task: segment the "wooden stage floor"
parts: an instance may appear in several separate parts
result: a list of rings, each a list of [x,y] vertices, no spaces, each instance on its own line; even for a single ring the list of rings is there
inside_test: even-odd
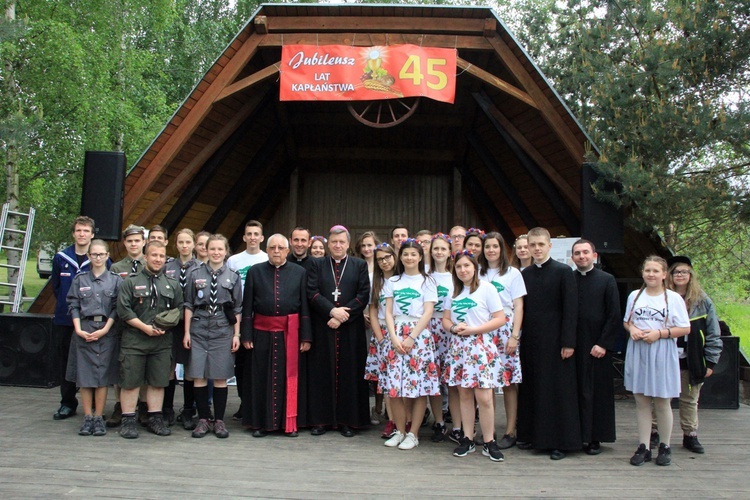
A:
[[[81,420],[78,416],[61,422],[51,419],[59,398],[59,389],[0,387],[0,498],[86,497],[91,498],[299,498],[518,497],[577,498],[585,497],[672,498],[750,498],[750,407],[742,405],[739,410],[701,410],[700,438],[707,451],[703,456],[683,450],[676,410],[673,437],[673,466],[660,468],[652,462],[636,468],[627,463],[637,445],[634,401],[628,398],[617,402],[618,442],[604,445],[603,454],[594,457],[577,452],[556,463],[545,454],[513,448],[505,453],[505,462],[493,463],[479,451],[464,458],[452,457],[453,442],[434,444],[429,441],[430,428],[424,427],[422,444],[412,452],[386,448],[374,428],[347,439],[332,431],[318,438],[303,431],[297,439],[271,435],[260,440],[241,430],[239,423],[228,420],[230,438],[221,441],[212,435],[193,440],[188,432],[174,426],[172,437],[157,437],[144,431],[138,440],[122,440],[114,429],[103,437],[81,437],[76,434]],[[228,415],[236,411],[239,401],[231,387]],[[499,411],[497,430],[501,436],[505,413]]]

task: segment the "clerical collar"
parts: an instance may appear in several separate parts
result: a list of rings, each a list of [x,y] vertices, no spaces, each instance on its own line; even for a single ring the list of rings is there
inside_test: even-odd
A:
[[[588,269],[582,270],[578,268],[575,269],[583,276],[586,276],[587,274],[588,273],[592,271],[594,267],[593,263]]]
[[[276,265],[272,264],[271,265],[274,265],[275,268],[278,269],[284,266],[287,262],[286,258],[283,263],[277,266]],[[270,260],[269,263],[270,264]]]
[[[345,256],[338,260],[332,257],[331,257],[333,261],[337,264],[341,264],[347,257],[348,256]]]
[[[549,255],[545,261],[541,263],[536,263],[535,261],[534,265],[539,268],[542,268],[551,258]]]

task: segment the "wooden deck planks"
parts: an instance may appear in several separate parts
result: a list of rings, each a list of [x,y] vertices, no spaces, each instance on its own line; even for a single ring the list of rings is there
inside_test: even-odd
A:
[[[297,440],[274,435],[258,440],[241,430],[238,422],[227,422],[231,435],[226,441],[209,436],[198,441],[176,426],[171,437],[159,438],[144,431],[138,440],[123,440],[113,431],[101,438],[77,436],[79,417],[57,422],[51,418],[59,397],[58,389],[0,387],[3,402],[0,465],[0,496],[5,498],[58,496],[127,498],[228,497],[296,498],[409,497],[426,495],[452,497],[552,497],[556,498],[643,497],[737,498],[747,496],[746,465],[750,459],[750,408],[743,404],[739,410],[701,410],[701,439],[708,452],[704,455],[694,455],[681,448],[679,426],[675,417],[673,466],[664,468],[650,464],[637,468],[627,464],[636,444],[635,409],[631,398],[617,402],[619,442],[605,445],[603,454],[595,458],[576,452],[560,462],[551,462],[545,453],[508,449],[505,463],[492,463],[479,452],[459,460],[451,455],[453,443],[429,443],[429,429],[424,427],[421,447],[409,452],[385,448],[375,428],[348,440],[333,432],[316,438],[303,431]],[[237,409],[238,402],[234,388],[230,388],[229,415]],[[504,414],[499,409],[497,430],[502,433]]]

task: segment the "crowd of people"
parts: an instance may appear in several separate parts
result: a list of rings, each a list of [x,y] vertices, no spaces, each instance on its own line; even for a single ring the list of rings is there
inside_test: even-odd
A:
[[[177,257],[167,257],[168,235],[164,227],[128,226],[121,236],[127,256],[112,264],[107,243],[94,237],[94,220],[78,216],[73,225],[74,243],[53,258],[52,284],[57,300],[54,323],[59,335],[64,372],[57,421],[77,415],[79,387],[84,416],[78,434],[100,436],[116,426],[122,438],[137,439],[141,425],[158,436],[167,436],[178,422],[196,438],[230,436],[225,423],[229,379],[235,378],[241,406],[233,416],[258,439],[274,433],[295,437],[305,428],[315,437],[333,430],[348,438],[370,425],[381,425],[385,446],[407,451],[420,445],[420,430],[433,415],[431,442],[454,441],[453,456],[465,457],[481,445],[482,454],[499,463],[508,448],[545,450],[554,461],[575,450],[595,455],[616,438],[612,354],[627,334],[624,380],[637,405],[638,448],[629,463],[640,466],[657,453],[657,465],[671,464],[672,398],[679,397],[683,446],[696,454],[705,452],[697,437],[697,403],[703,379],[710,376],[722,350],[714,304],[701,289],[689,258],[649,256],[642,265],[643,286],[628,296],[623,317],[615,278],[597,267],[598,255],[593,242],[580,238],[570,249],[575,269],[550,257],[553,241],[545,228],[535,228],[508,245],[500,233],[455,226],[447,234],[422,230],[412,236],[404,225],[396,225],[385,242],[369,230],[353,242],[347,227],[336,225],[323,237],[297,226],[290,235],[272,234],[263,252],[263,225],[255,219],[246,223],[243,236],[246,249],[232,256],[225,236],[183,229],[174,234]],[[176,364],[183,365],[183,407],[178,415],[174,409]],[[506,419],[503,435],[497,439],[495,413],[497,395],[502,393]],[[113,386],[117,402],[108,420],[103,420],[109,386]]]

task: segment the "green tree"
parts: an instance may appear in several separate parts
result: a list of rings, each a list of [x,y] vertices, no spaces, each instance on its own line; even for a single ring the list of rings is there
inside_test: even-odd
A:
[[[707,263],[708,275],[723,280],[720,266],[747,266],[750,166],[750,129],[747,125],[750,70],[750,3],[739,0],[597,0],[568,2],[527,0],[514,3],[510,19],[516,33],[590,134],[600,151],[598,167],[606,179],[620,182],[622,193],[599,193],[604,199],[627,206],[631,224],[640,229],[657,228],[676,252],[693,254]],[[745,278],[745,297],[750,282]]]

